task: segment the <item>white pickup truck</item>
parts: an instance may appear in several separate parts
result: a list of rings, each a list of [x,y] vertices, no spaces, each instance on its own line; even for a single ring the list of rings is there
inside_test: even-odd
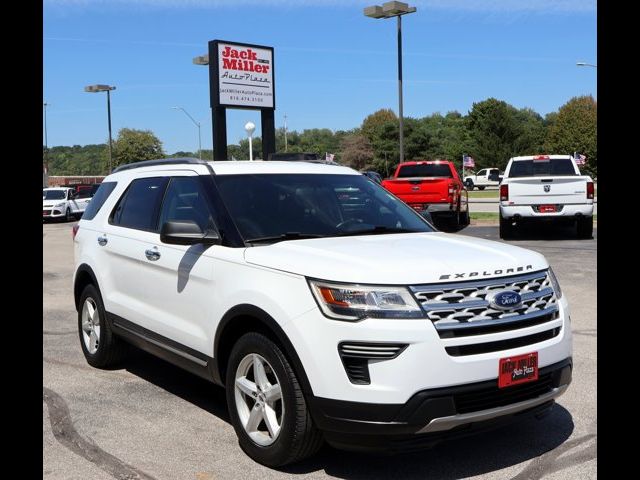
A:
[[[515,226],[525,221],[556,221],[575,222],[578,238],[591,238],[593,229],[594,183],[590,176],[581,174],[573,158],[569,155],[539,155],[514,157],[509,160],[505,175],[500,186],[500,238],[507,238],[512,236]]]
[[[475,174],[464,176],[464,183],[468,191],[472,191],[476,186],[479,190],[483,190],[487,187],[497,187],[500,183],[502,177],[498,168],[487,168],[479,171]]]

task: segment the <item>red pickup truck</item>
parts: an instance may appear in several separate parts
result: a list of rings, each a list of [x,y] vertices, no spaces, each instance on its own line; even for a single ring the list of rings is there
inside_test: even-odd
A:
[[[382,186],[420,213],[428,211],[434,220],[447,219],[457,230],[469,224],[468,194],[452,162],[444,160],[434,160],[432,161],[412,161],[399,164],[393,176],[389,179],[383,180]]]

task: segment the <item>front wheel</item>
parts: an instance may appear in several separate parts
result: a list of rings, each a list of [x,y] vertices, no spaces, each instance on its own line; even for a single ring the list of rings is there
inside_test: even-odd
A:
[[[278,346],[268,338],[258,333],[250,332],[241,337],[233,347],[226,371],[226,392],[229,414],[243,451],[254,460],[269,467],[277,467],[299,461],[314,454],[323,443],[322,433],[314,426],[299,382],[289,362]]]
[[[66,222],[70,222],[74,220],[74,216],[72,213],[70,208],[68,206],[66,209],[65,216],[65,220]]]
[[[465,182],[466,187],[469,191],[473,191],[474,187],[474,183],[471,179],[467,179]]]

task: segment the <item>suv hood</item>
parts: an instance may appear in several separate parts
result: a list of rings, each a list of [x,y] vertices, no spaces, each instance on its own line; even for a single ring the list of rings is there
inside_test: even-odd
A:
[[[245,250],[245,259],[248,263],[319,279],[353,283],[403,285],[472,280],[531,272],[548,268],[547,260],[539,253],[502,243],[456,234],[434,232],[399,234],[358,236],[283,241],[272,245],[250,247]]]

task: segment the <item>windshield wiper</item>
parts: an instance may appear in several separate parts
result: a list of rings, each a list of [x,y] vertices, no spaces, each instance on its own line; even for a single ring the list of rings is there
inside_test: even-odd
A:
[[[377,234],[400,233],[424,233],[423,231],[392,227],[380,226],[374,226],[376,227],[342,233],[338,234],[338,236],[346,236],[369,235]]]
[[[321,238],[325,236],[317,234],[312,234],[296,232],[287,232],[279,235],[260,237],[245,240],[248,243],[275,242],[286,240],[308,239],[315,238]]]

